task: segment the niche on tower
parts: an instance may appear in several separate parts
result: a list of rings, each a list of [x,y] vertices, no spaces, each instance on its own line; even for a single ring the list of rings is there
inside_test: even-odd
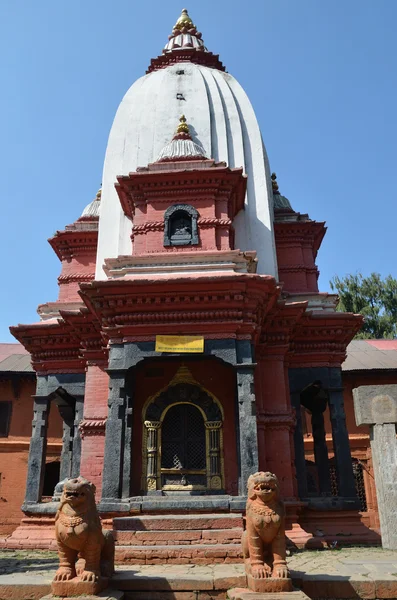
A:
[[[164,246],[198,245],[199,241],[198,233],[197,220],[199,215],[197,210],[192,206],[185,204],[176,204],[166,209],[164,216]]]

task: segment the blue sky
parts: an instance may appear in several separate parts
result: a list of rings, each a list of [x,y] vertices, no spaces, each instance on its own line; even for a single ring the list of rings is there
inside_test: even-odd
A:
[[[192,0],[186,5],[208,48],[215,52],[248,93],[260,123],[272,170],[276,170],[281,192],[289,198],[295,210],[308,213],[312,219],[327,221],[328,231],[318,256],[321,291],[329,291],[329,279],[335,274],[380,272],[397,276],[394,242],[396,225],[397,53],[397,4],[396,0],[216,0]],[[0,3],[0,125],[1,237],[2,292],[0,296],[0,341],[14,341],[8,331],[9,325],[36,321],[36,305],[56,299],[60,265],[47,240],[55,231],[74,221],[99,188],[108,133],[119,102],[132,82],[143,75],[152,57],[159,55],[183,5],[175,0],[144,2],[119,0],[5,0]]]

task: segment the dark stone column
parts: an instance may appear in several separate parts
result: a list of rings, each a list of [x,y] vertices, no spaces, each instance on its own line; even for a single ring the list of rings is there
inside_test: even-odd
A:
[[[123,465],[122,482],[122,498],[129,498],[131,494],[131,475],[132,441],[133,413],[133,399],[131,395],[127,395],[126,399],[125,422],[124,431]]]
[[[296,422],[294,434],[295,464],[298,488],[298,492],[300,499],[306,498],[308,494],[307,485],[307,476],[305,456],[304,445],[301,410],[300,393],[295,391],[290,393],[291,400],[291,404],[295,410]]]
[[[34,415],[32,425],[32,435],[30,443],[26,492],[24,505],[36,503],[41,500],[43,486],[47,441],[48,420],[50,408],[50,400],[48,396],[40,396],[36,395],[34,398]],[[38,381],[37,387],[39,392],[40,385],[40,381]]]
[[[84,396],[77,396],[76,399],[74,420],[73,427],[72,454],[71,472],[70,477],[77,477],[80,473],[81,451],[81,433],[79,427],[79,425],[83,418],[84,404]]]
[[[320,410],[312,412],[311,418],[313,437],[315,462],[317,470],[320,494],[323,495],[331,495],[331,486],[330,469],[327,446],[323,412]]]
[[[106,424],[105,447],[103,475],[102,496],[101,503],[115,503],[120,502],[121,497],[122,485],[124,444],[125,432],[125,417],[126,413],[124,384],[125,385],[125,371],[109,371],[109,385],[108,416]]]
[[[344,404],[342,378],[340,368],[329,368],[330,381],[329,394],[329,406],[333,438],[333,443],[337,474],[339,496],[352,499],[356,499],[356,493],[348,431],[347,432]]]
[[[73,438],[73,428],[69,423],[64,420],[63,423],[63,428],[62,447],[60,463],[60,482],[67,478],[71,477],[72,460]]]
[[[247,482],[250,475],[258,471],[259,466],[258,459],[258,448],[255,395],[254,376],[254,371],[255,365],[252,361],[251,345],[249,340],[237,340],[237,358],[238,364],[236,365],[237,383],[238,425],[238,445],[239,467],[239,496],[246,496],[247,492]]]

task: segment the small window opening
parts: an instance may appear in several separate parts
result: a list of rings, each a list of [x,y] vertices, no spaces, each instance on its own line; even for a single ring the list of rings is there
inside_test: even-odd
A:
[[[0,437],[8,437],[11,419],[12,403],[11,401],[0,401]]]
[[[175,205],[168,208],[164,216],[164,246],[172,246],[193,245],[198,244],[198,236],[197,223],[198,213],[196,209],[189,205]]]

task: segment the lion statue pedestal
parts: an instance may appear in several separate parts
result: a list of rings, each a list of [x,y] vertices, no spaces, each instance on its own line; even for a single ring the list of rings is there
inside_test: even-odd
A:
[[[292,583],[286,562],[285,523],[285,515],[284,506],[279,497],[279,489],[277,477],[269,472],[259,472],[250,476],[248,480],[248,498],[246,508],[246,529],[243,534],[242,542],[248,586],[251,591],[263,593],[267,592],[272,593],[292,591]]]
[[[59,508],[55,520],[55,530],[60,564],[52,583],[52,595],[64,597],[96,595],[106,588],[114,571],[114,541],[112,532],[102,529],[95,502],[95,486],[83,477],[65,480]]]

